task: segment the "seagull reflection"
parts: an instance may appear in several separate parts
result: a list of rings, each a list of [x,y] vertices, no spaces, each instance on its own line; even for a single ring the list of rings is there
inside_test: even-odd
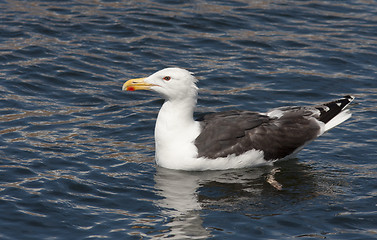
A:
[[[165,237],[171,237],[175,239],[182,239],[188,237],[194,239],[203,239],[211,237],[211,228],[205,228],[203,225],[203,219],[205,216],[202,210],[239,211],[260,215],[262,211],[274,211],[289,204],[296,203],[299,201],[317,196],[317,187],[310,167],[303,164],[299,164],[296,160],[292,160],[273,166],[269,166],[257,168],[220,171],[190,172],[165,169],[158,167],[155,176],[155,189],[162,199],[156,201],[156,205],[161,209],[161,213],[169,219],[167,226],[169,229]],[[281,197],[285,201],[275,201]],[[277,202],[281,202],[281,206],[278,205]]]
[[[157,201],[157,205],[162,209],[162,214],[172,219],[167,225],[170,229],[167,235],[174,236],[174,239],[183,239],[189,237],[193,239],[198,239],[210,237],[210,232],[203,227],[203,221],[201,218],[200,213],[201,207],[198,201],[197,192],[201,179],[201,173],[190,172],[171,170],[158,167],[155,176],[155,181],[156,183],[155,188],[158,194],[163,197],[161,200]]]

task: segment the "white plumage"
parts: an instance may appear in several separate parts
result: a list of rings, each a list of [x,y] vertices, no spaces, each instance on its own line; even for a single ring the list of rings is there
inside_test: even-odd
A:
[[[155,131],[156,163],[164,168],[184,170],[217,170],[250,167],[273,162],[280,159],[291,157],[304,147],[308,143],[320,135],[351,117],[351,113],[344,108],[353,100],[353,96],[346,96],[339,100],[322,105],[310,107],[285,107],[272,110],[265,114],[261,114],[245,111],[233,111],[208,115],[201,121],[195,121],[193,115],[197,100],[197,80],[189,71],[178,68],[167,68],[153,74],[146,78],[132,79],[123,84],[123,90],[133,91],[138,90],[151,90],[160,94],[165,100],[159,112],[156,122]],[[293,134],[290,133],[294,127]]]

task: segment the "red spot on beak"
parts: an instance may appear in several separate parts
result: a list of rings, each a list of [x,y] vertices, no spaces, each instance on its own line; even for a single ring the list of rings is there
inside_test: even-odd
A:
[[[129,86],[129,88],[128,86],[126,90],[129,91],[135,91],[135,88],[131,86]]]

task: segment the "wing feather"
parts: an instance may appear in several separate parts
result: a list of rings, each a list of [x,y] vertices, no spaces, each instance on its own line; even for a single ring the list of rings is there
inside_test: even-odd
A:
[[[294,109],[285,109],[280,117],[270,117],[266,115],[248,111],[231,111],[206,115],[202,122],[202,131],[195,141],[198,151],[198,157],[205,157],[214,159],[220,157],[225,157],[232,154],[239,155],[250,150],[254,149],[263,151],[266,160],[270,160],[282,158],[292,153],[298,148],[317,137],[320,133],[320,126],[313,116],[313,112],[303,108],[299,110],[296,106]]]

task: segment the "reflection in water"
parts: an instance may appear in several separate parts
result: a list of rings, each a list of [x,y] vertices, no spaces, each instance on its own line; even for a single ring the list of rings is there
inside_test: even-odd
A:
[[[158,201],[156,204],[163,209],[162,214],[171,218],[172,220],[167,225],[170,229],[169,235],[172,235],[179,239],[187,237],[196,238],[205,238],[210,236],[210,234],[202,225],[203,221],[200,216],[200,210],[202,209],[198,201],[197,192],[201,179],[201,173],[189,172],[170,170],[158,167],[155,175],[156,189],[163,198],[164,199]]]
[[[162,199],[156,201],[156,205],[162,209],[162,215],[172,219],[167,225],[170,228],[166,235],[172,237],[179,239],[189,236],[191,238],[206,238],[211,236],[211,232],[203,225],[203,221],[204,215],[202,211],[207,209],[232,212],[237,211],[241,211],[249,215],[257,215],[260,217],[261,210],[265,214],[269,214],[272,212],[289,205],[317,196],[318,187],[309,167],[292,160],[271,166],[248,169],[241,169],[222,171],[190,172],[171,170],[158,167],[155,176],[155,188]],[[271,198],[277,198],[272,202]],[[269,205],[271,201],[273,205]]]
[[[0,62],[2,67],[0,86],[0,239],[89,239],[98,238],[121,239],[198,238],[271,239],[288,238],[373,239],[377,225],[376,208],[376,112],[377,108],[376,75],[377,50],[376,31],[376,1],[295,1],[288,5],[286,1],[176,1],[158,0],[120,1],[32,1],[8,0],[0,2]],[[126,79],[150,73],[168,66],[178,66],[189,69],[197,75],[201,89],[198,112],[243,109],[258,111],[299,103],[304,105],[348,93],[356,94],[358,105],[352,107],[354,115],[348,122],[319,140],[300,154],[305,163],[290,161],[263,168],[217,172],[187,173],[155,168],[153,164],[153,131],[156,115],[161,103],[153,93],[123,94],[120,86]]]

